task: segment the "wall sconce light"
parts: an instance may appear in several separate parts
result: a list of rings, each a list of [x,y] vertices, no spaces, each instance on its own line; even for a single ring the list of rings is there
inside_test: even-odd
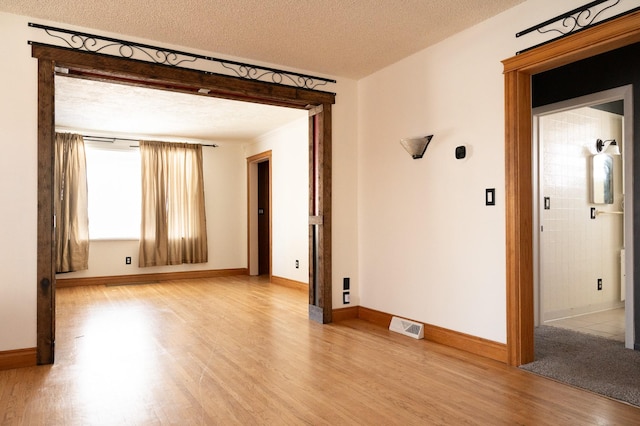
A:
[[[422,158],[433,136],[434,135],[427,135],[429,136],[410,138],[404,138],[400,140],[401,144],[407,152],[411,155],[413,159],[418,159]]]
[[[604,141],[600,139],[597,139],[596,144],[596,150],[598,154],[604,152],[608,153],[612,155],[621,155],[619,148],[615,139],[607,140]]]

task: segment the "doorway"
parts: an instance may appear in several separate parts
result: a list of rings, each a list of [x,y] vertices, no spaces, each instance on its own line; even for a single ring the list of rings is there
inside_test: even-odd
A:
[[[558,326],[625,342],[627,348],[633,348],[633,304],[625,301],[633,301],[633,272],[631,254],[625,250],[626,241],[632,242],[633,193],[625,190],[625,180],[630,182],[633,175],[632,162],[624,160],[631,154],[633,111],[631,100],[632,86],[627,86],[533,109],[534,141],[534,207],[534,275],[535,325]],[[606,181],[599,180],[600,172],[607,172]]]
[[[272,151],[270,150],[247,158],[247,172],[248,194],[247,212],[248,224],[248,263],[249,275],[268,275],[271,280],[272,268],[272,197],[273,193],[272,180]]]
[[[532,139],[532,76],[621,48],[640,42],[640,12],[634,12],[539,47],[503,61],[505,78],[505,148],[506,214],[507,348],[508,364],[518,366],[534,360],[533,334],[534,324],[533,212]],[[626,257],[636,241],[634,237],[634,244],[628,243]]]
[[[316,261],[310,258],[310,268],[321,273],[315,273],[310,279],[310,318],[319,322],[326,323],[331,321],[331,298],[315,298],[311,295],[318,291],[331,296],[331,133],[331,105],[336,102],[334,93],[284,86],[275,86],[269,83],[214,74],[204,74],[198,71],[72,50],[51,46],[37,44],[32,46],[32,56],[38,59],[38,159],[37,290],[37,364],[50,364],[54,362],[55,328],[55,277],[53,255],[53,163],[54,113],[55,97],[54,84],[56,68],[64,68],[69,74],[84,78],[106,81],[117,81],[127,84],[159,88],[187,93],[205,93],[209,96],[303,109],[319,109],[316,132],[310,137],[310,163],[321,165],[309,183],[310,189],[320,187],[325,189],[314,208],[323,223],[310,225],[319,228],[319,239],[313,242],[324,250],[324,256]]]

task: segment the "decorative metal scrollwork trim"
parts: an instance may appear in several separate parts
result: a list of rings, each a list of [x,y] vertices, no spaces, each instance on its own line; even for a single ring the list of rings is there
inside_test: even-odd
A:
[[[517,38],[536,31],[540,34],[553,33],[559,33],[560,35],[544,42],[518,52],[515,54],[520,54],[527,51],[591,27],[602,24],[618,17],[640,10],[640,6],[635,8],[597,22],[596,21],[605,11],[613,8],[619,4],[621,0],[596,0],[543,22],[519,32],[516,35]],[[607,2],[612,2],[600,8],[596,7]]]
[[[228,72],[220,73],[228,76],[230,72],[243,79],[261,81],[279,85],[290,86],[306,89],[315,90],[330,83],[337,83],[335,80],[293,72],[201,55],[108,37],[37,24],[29,23],[30,27],[43,30],[48,36],[60,40],[63,46],[70,49],[105,55],[137,60],[168,66],[186,68],[209,74],[216,74],[214,70],[202,70],[193,66],[199,61],[203,61],[208,65],[217,66]]]

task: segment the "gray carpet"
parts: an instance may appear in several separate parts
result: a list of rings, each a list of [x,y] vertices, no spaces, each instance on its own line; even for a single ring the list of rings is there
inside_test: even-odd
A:
[[[640,407],[640,351],[625,349],[623,343],[599,337],[559,328],[547,326],[540,326],[535,329],[535,361],[519,368],[562,382],[635,405]]]

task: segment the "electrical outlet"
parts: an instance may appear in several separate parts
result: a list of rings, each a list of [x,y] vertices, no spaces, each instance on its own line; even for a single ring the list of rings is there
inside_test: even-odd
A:
[[[343,292],[343,304],[349,304],[350,302],[350,296],[349,292]]]
[[[597,290],[600,291],[602,290],[603,286],[602,280],[603,279],[599,278],[597,280]]]
[[[131,263],[131,257],[127,256],[126,258],[125,256],[125,264],[130,265]]]
[[[299,260],[295,260],[295,268],[298,269],[299,269]]]

